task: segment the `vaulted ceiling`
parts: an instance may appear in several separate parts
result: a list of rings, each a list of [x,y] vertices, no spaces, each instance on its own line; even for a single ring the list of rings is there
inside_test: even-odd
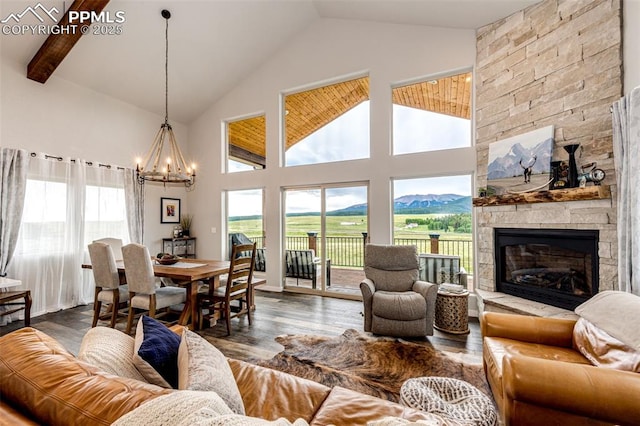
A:
[[[164,20],[159,14],[163,8],[171,9],[172,15],[169,29],[170,49],[169,79],[170,118],[186,125],[196,118],[300,32],[317,20],[325,18],[349,19],[402,24],[474,29],[509,15],[540,0],[255,0],[142,1],[136,0],[111,0],[104,9],[112,14],[123,10],[126,20],[119,35],[102,36],[89,34],[81,37],[52,75],[160,115],[164,115]],[[4,36],[0,37],[0,53],[2,61],[10,61],[24,67],[26,76],[27,65],[48,37],[44,35]],[[34,6],[38,1],[22,0],[1,0],[0,5],[0,19],[22,11],[29,5]],[[41,0],[42,4],[56,7],[61,10],[71,4],[71,0]]]

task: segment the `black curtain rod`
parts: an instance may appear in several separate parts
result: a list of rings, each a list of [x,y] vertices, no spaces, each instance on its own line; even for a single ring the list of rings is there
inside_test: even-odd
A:
[[[62,161],[64,157],[58,156],[53,156],[48,154],[44,154],[44,158],[47,159],[54,159],[58,161]],[[108,164],[97,163],[99,167],[104,167],[108,169],[110,169],[115,166],[113,166]],[[125,170],[126,168],[118,166],[114,167],[118,170]],[[31,157],[36,157],[38,153],[32,152],[30,153]],[[90,166],[93,166],[94,162],[88,161],[85,163]],[[69,160],[75,164],[76,160],[72,158]]]

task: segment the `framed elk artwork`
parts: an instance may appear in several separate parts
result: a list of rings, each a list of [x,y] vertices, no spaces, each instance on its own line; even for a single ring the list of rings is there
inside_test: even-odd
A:
[[[527,192],[547,189],[550,182],[551,165],[554,143],[554,126],[549,126],[491,143],[489,147],[487,184],[487,188],[495,194],[516,193]]]

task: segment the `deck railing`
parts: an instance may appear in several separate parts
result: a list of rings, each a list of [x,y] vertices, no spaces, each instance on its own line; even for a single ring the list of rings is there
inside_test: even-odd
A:
[[[466,240],[435,238],[435,244],[433,238],[395,238],[393,244],[398,245],[416,245],[419,253],[435,253],[460,256],[462,265],[468,273],[473,274],[473,243],[471,239]],[[331,260],[331,265],[338,267],[364,267],[364,253],[365,237],[326,237],[327,258]],[[296,250],[314,249],[316,253],[320,253],[322,239],[311,236],[286,237],[286,248]],[[259,248],[264,247],[264,237],[251,237],[252,241],[256,242]]]

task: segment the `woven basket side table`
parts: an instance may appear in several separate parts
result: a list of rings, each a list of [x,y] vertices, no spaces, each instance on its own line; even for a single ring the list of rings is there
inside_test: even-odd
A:
[[[434,327],[441,331],[454,334],[465,334],[469,333],[468,322],[468,300],[469,292],[465,291],[461,293],[455,293],[443,291],[438,291],[436,301]]]

